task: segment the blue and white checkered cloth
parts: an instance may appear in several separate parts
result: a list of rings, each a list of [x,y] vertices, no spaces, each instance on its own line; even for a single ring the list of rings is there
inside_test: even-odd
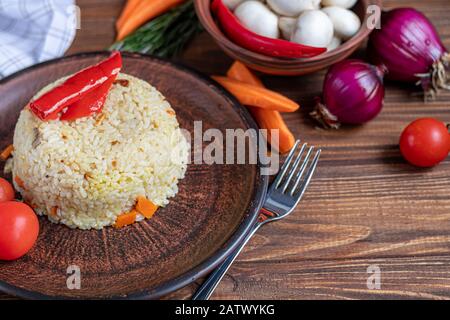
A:
[[[78,12],[77,8],[74,4],[74,0],[0,0],[0,79],[31,65],[64,55],[74,39],[77,27]]]

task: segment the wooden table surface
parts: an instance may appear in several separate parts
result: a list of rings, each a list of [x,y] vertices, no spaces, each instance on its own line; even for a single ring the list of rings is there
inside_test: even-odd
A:
[[[291,78],[263,77],[267,86],[294,99],[302,104],[302,110],[285,116],[289,126],[298,138],[324,149],[320,165],[306,196],[294,214],[284,221],[266,226],[256,235],[231,269],[214,295],[213,299],[393,299],[417,298],[450,299],[450,159],[434,169],[420,170],[405,164],[398,150],[398,138],[403,128],[411,121],[419,117],[433,116],[450,123],[450,94],[442,94],[436,102],[425,105],[420,97],[412,95],[417,89],[411,86],[388,83],[384,110],[378,118],[365,126],[342,129],[337,132],[318,129],[308,116],[314,97],[321,93],[324,71],[313,75]],[[69,53],[105,49],[112,43],[114,36],[114,22],[122,7],[124,0],[77,0],[81,10],[81,28]],[[206,33],[198,36],[178,60],[206,74],[223,74],[232,62],[214,43]],[[407,1],[403,0],[386,0],[385,7],[413,6],[422,11],[433,21],[448,48],[450,48],[450,0]],[[381,269],[381,289],[367,288],[368,269],[371,265]],[[170,295],[167,299],[189,299],[198,283]],[[0,293],[0,299],[14,298]],[[362,49],[356,56],[365,56]]]

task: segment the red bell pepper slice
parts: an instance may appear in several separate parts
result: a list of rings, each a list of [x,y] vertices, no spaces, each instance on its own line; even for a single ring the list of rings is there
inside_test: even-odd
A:
[[[100,113],[108,96],[108,94],[117,76],[113,76],[98,88],[90,92],[84,97],[68,107],[66,111],[61,114],[60,120],[67,121],[73,121],[77,119],[90,116],[95,113]]]
[[[318,55],[326,51],[326,48],[320,48],[303,45],[284,40],[265,37],[257,34],[244,27],[230,9],[224,5],[222,0],[214,0],[211,6],[211,10],[214,12],[223,31],[233,42],[251,51],[264,54],[268,56],[287,58],[295,58],[310,57]]]
[[[122,66],[122,60],[120,52],[117,51],[112,53],[110,57],[93,66],[87,68],[68,78],[65,82],[31,102],[29,106],[33,113],[42,120],[54,120],[58,118],[60,112],[65,108],[82,99],[87,95],[101,86],[112,77],[115,78],[120,71]]]

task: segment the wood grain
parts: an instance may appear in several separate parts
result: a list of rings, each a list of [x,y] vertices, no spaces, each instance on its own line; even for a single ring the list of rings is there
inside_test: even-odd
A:
[[[404,163],[398,151],[398,138],[403,128],[413,119],[424,116],[434,116],[450,123],[450,94],[442,94],[437,101],[426,105],[413,93],[418,90],[413,86],[388,83],[385,109],[376,120],[364,126],[345,128],[337,133],[317,129],[307,115],[314,97],[320,94],[324,71],[308,76],[288,78],[266,76],[262,78],[268,87],[281,92],[301,103],[303,107],[301,111],[284,116],[290,127],[297,137],[323,148],[324,152],[316,175],[304,199],[295,213],[285,221],[265,227],[251,242],[235,264],[214,295],[213,299],[368,299],[399,298],[450,299],[450,159],[434,169],[419,170]],[[124,1],[118,0],[79,0],[82,11],[82,27],[70,52],[102,49],[108,46],[113,38],[113,23]],[[178,60],[208,74],[223,74],[232,62],[214,43],[208,35],[202,33]],[[446,0],[412,1],[399,0],[385,0],[385,8],[413,6],[422,11],[433,21],[446,45],[450,48],[450,2]],[[367,268],[374,263],[381,268],[381,290],[368,290],[366,284],[368,275]],[[189,299],[196,284],[169,295],[166,299]],[[359,51],[355,56],[364,58],[364,51]]]

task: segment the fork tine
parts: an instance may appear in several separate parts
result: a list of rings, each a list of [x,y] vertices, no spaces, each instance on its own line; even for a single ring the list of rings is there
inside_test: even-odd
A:
[[[291,190],[290,194],[293,195],[293,194],[297,188],[306,169],[310,158],[312,153],[314,149],[314,146],[311,146],[308,150],[308,151],[296,176],[295,182],[294,185]]]
[[[299,194],[297,198],[297,202],[300,201],[311,180],[314,173],[317,167],[318,162],[321,154],[321,149],[318,149],[312,161],[308,171],[306,175],[305,180],[301,187],[299,191]],[[299,179],[296,183],[296,186],[292,189],[291,194],[292,195],[294,194],[297,188],[299,181]],[[301,177],[298,178],[301,179]]]
[[[294,177],[297,170],[300,164],[300,162],[302,158],[302,156],[307,145],[308,144],[304,143],[301,148],[292,167],[286,180],[282,185],[282,193],[286,193],[285,192],[291,182],[293,177]]]
[[[300,140],[297,140],[294,146],[286,159],[286,160],[281,169],[280,172],[274,180],[272,185],[277,189],[287,171],[290,165],[292,159],[296,151],[299,144],[300,144]]]

